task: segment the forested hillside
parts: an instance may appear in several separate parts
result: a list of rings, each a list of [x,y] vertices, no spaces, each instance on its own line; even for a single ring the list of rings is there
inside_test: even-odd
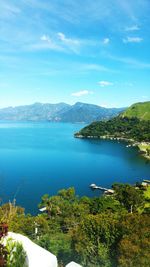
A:
[[[82,137],[86,138],[90,137],[101,138],[101,137],[105,138],[112,138],[110,137],[116,138],[127,139],[131,139],[135,141],[140,141],[150,142],[150,121],[140,120],[136,118],[118,117],[112,119],[105,122],[100,121],[98,122],[94,122],[77,133],[76,132],[75,137]]]

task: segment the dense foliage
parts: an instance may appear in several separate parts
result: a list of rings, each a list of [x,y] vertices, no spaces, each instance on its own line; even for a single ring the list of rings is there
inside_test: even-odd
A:
[[[6,262],[6,267],[27,267],[26,260],[26,254],[24,250],[23,249],[22,244],[18,243],[20,242],[15,242],[11,239],[8,239],[6,244],[7,256]]]
[[[86,137],[90,136],[99,137],[112,137],[119,138],[130,139],[141,142],[141,141],[150,142],[150,121],[140,120],[136,118],[129,118],[125,117],[123,118],[119,117],[117,117],[105,122],[103,121],[95,122],[86,127],[82,129],[79,133],[75,134],[75,136],[77,136],[81,135],[86,138]]]
[[[150,247],[150,229],[149,210],[146,205],[149,205],[149,198],[147,194],[146,197],[142,187],[134,187],[129,185],[119,184],[114,185],[115,194],[111,196],[105,196],[91,198],[85,197],[76,197],[74,188],[64,189],[58,192],[56,196],[43,195],[39,207],[47,207],[47,212],[36,216],[26,215],[23,209],[9,204],[6,204],[0,207],[0,221],[6,221],[9,226],[9,230],[27,235],[32,240],[53,253],[57,256],[61,267],[73,260],[86,267],[149,267],[150,257],[149,251]],[[37,234],[34,227],[38,227],[38,232]]]

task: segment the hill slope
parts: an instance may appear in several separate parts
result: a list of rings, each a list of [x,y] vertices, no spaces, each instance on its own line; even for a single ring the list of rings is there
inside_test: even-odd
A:
[[[141,120],[150,120],[150,101],[147,102],[139,103],[134,104],[126,110],[119,116],[121,117],[126,117],[131,118],[135,117]]]
[[[15,107],[11,107],[0,109],[0,120],[21,121],[50,121],[71,122],[75,123],[78,122],[82,122],[89,123],[93,121],[99,120],[105,120],[113,117],[119,114],[124,110],[123,108],[117,109],[109,109],[94,105],[90,104],[88,104],[77,102],[79,103],[77,103],[73,105],[69,105],[65,103],[51,104],[46,104],[36,103],[32,105],[28,105]]]

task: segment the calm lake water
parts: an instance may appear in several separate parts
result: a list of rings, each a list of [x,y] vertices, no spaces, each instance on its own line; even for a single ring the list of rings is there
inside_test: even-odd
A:
[[[150,178],[150,163],[139,155],[136,148],[127,148],[125,143],[119,143],[114,141],[94,140],[85,140],[73,138],[73,134],[84,126],[83,124],[55,123],[33,123],[29,122],[25,123],[20,122],[16,123],[0,122],[0,196],[3,202],[16,198],[18,204],[26,208],[26,212],[36,213],[37,206],[40,201],[41,196],[46,193],[51,195],[56,194],[58,190],[74,186],[78,195],[94,196],[100,194],[100,192],[91,191],[89,186],[92,182],[102,186],[109,187],[115,182],[125,182],[132,183]]]

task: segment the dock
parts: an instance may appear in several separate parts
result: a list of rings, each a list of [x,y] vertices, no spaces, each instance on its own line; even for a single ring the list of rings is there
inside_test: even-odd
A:
[[[43,212],[47,210],[47,208],[45,207],[41,208],[40,207],[39,211]]]
[[[102,191],[106,194],[114,194],[114,190],[112,189],[105,188],[103,187],[95,185],[97,184],[92,184],[91,183],[90,188],[94,190],[97,189]]]
[[[145,180],[144,178],[143,182],[150,184],[150,180]]]

